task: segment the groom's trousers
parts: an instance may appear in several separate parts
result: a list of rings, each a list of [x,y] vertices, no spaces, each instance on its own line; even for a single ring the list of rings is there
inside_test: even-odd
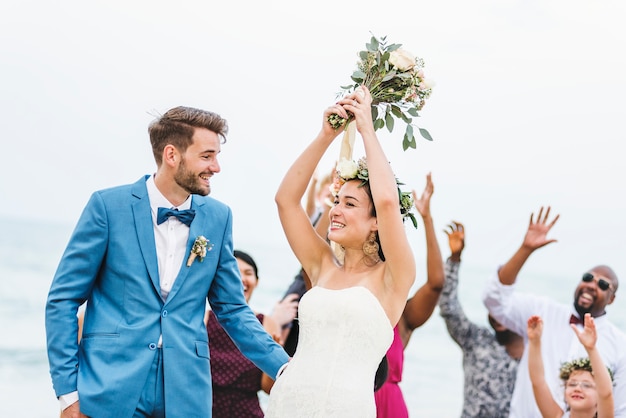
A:
[[[133,418],[165,418],[164,386],[163,371],[163,361],[162,348],[155,349],[155,357],[142,392],[137,408],[134,414]]]

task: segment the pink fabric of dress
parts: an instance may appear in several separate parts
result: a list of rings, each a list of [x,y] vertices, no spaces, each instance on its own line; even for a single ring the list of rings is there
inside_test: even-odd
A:
[[[392,343],[386,354],[388,362],[388,376],[386,381],[380,389],[375,392],[375,398],[377,413],[377,418],[408,418],[408,410],[399,384],[402,378],[404,359],[404,349],[397,324],[394,328],[394,338]]]

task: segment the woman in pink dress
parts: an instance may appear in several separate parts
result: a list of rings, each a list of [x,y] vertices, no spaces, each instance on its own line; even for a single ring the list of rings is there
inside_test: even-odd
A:
[[[430,211],[430,199],[434,190],[430,172],[427,176],[427,184],[420,198],[413,190],[414,204],[422,218],[426,235],[427,251],[427,280],[407,302],[402,315],[398,323],[394,328],[394,339],[386,354],[388,365],[388,376],[386,381],[379,390],[375,391],[375,398],[378,418],[408,418],[408,409],[399,385],[402,379],[404,359],[404,350],[408,344],[413,331],[425,323],[433,312],[444,284],[445,275],[442,257],[437,241],[432,217]]]

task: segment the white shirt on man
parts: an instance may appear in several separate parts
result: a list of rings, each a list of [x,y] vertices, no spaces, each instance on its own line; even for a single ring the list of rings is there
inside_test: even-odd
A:
[[[496,271],[483,292],[483,302],[493,317],[506,327],[524,337],[525,345],[528,341],[526,329],[528,317],[538,314],[543,319],[542,350],[545,374],[554,399],[566,410],[564,402],[564,388],[558,374],[562,363],[587,356],[586,351],[571,328],[569,322],[571,314],[578,316],[572,305],[561,304],[547,297],[515,292],[516,285],[504,285],[500,282]],[[609,321],[606,314],[598,318],[594,318],[598,336],[596,345],[605,364],[613,372],[614,378],[613,390],[615,409],[615,418],[626,418],[626,335]],[[527,350],[525,350],[518,369],[514,392],[511,401],[510,418],[542,418],[535,401],[528,371],[528,359]]]
[[[184,261],[189,233],[189,227],[173,216],[161,224],[157,224],[157,218],[158,208],[162,207],[181,210],[191,209],[191,195],[181,205],[174,207],[161,193],[154,182],[154,176],[150,176],[146,182],[151,209],[153,221],[158,267],[160,281],[161,293],[164,300],[166,299],[174,283]]]

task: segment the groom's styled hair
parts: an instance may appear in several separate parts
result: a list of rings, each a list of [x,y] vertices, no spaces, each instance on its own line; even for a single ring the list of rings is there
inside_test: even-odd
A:
[[[180,152],[184,152],[192,142],[192,138],[195,128],[205,128],[217,134],[221,139],[222,144],[226,142],[226,135],[228,131],[228,125],[226,120],[216,113],[195,108],[180,106],[171,109],[150,123],[148,130],[153,153],[157,165],[162,164],[162,154],[164,147],[168,144],[174,145]]]

